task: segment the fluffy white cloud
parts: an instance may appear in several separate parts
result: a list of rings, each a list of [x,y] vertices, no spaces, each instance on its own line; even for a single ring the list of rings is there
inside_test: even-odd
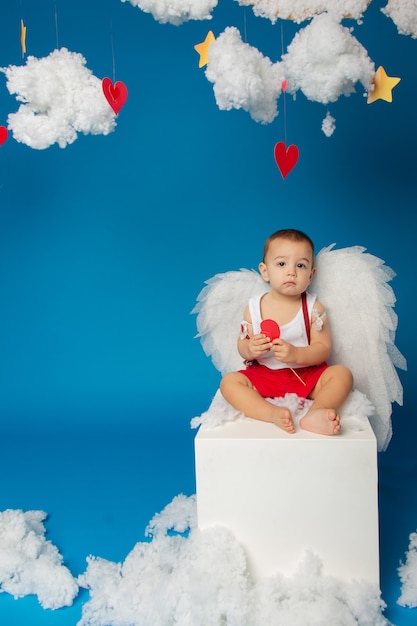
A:
[[[287,89],[291,93],[301,90],[308,99],[325,104],[336,101],[341,95],[348,96],[355,91],[355,83],[360,82],[366,91],[370,86],[375,72],[374,64],[369,57],[366,50],[351,33],[350,29],[344,27],[329,14],[324,13],[314,18],[309,25],[299,31],[288,47],[287,53],[282,58],[288,83]]]
[[[0,513],[0,590],[16,597],[20,597],[33,594],[38,596],[39,601],[44,609],[56,609],[71,605],[78,592],[78,585],[67,568],[62,563],[62,558],[56,547],[44,538],[45,530],[43,522],[47,515],[41,511],[9,510]]]
[[[209,51],[209,60],[206,71],[206,78],[214,84],[214,92],[217,105],[221,110],[242,109],[248,112],[255,121],[269,123],[278,115],[277,104],[277,99],[280,94],[283,78],[283,71],[279,63],[273,63],[257,49],[242,41],[239,31],[234,27],[228,27],[211,45]]]
[[[333,118],[329,112],[327,112],[326,117],[323,119],[322,124],[322,130],[324,134],[328,137],[330,137],[333,133],[336,127],[335,122],[335,118]]]
[[[382,10],[387,16],[391,18],[396,25],[400,34],[413,36],[412,37],[417,39],[417,5],[416,0],[389,0],[387,5]]]
[[[253,12],[258,16],[268,18],[274,23],[278,18],[285,19],[291,19],[298,22],[311,18],[316,15],[327,11],[331,13],[340,20],[344,17],[350,17],[356,19],[360,19],[369,4],[369,0],[237,0],[241,6],[253,6]]]
[[[86,61],[82,55],[63,48],[55,50],[48,56],[40,59],[29,55],[25,66],[10,66],[1,69],[7,77],[6,86],[11,94],[16,94],[16,99],[22,103],[16,113],[8,114],[8,126],[16,140],[36,149],[44,149],[56,143],[62,148],[76,141],[78,133],[106,135],[115,129],[115,116],[104,96],[100,80],[86,66]]]
[[[179,25],[189,20],[202,20],[211,18],[210,12],[217,6],[218,0],[120,0],[123,2],[130,1],[133,6],[136,6],[143,11],[152,14],[155,20],[161,23],[170,23],[174,25]]]
[[[128,555],[123,563],[118,564],[99,558],[89,557],[87,571],[79,578],[80,585],[89,589],[91,598],[83,607],[82,619],[77,626],[139,626],[150,624],[157,626],[170,626],[175,623],[184,626],[217,626],[225,623],[237,626],[252,626],[256,624],[332,624],[337,615],[337,623],[346,626],[389,626],[382,613],[384,607],[378,588],[363,581],[346,583],[323,574],[320,558],[308,553],[291,579],[279,574],[256,583],[250,577],[243,548],[232,534],[224,528],[214,527],[200,532],[196,526],[195,497],[187,498],[180,494],[151,522],[148,528],[156,530],[152,541],[138,543]],[[183,531],[188,524],[189,535],[167,534],[170,529]]]
[[[410,534],[408,551],[407,551],[405,563],[401,563],[398,571],[402,585],[401,588],[401,595],[398,601],[399,605],[415,608],[417,607],[417,532]]]

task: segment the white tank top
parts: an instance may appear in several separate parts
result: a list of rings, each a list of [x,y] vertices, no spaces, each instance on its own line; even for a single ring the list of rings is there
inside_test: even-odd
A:
[[[308,345],[308,340],[302,307],[301,305],[299,310],[295,317],[287,324],[280,326],[281,336],[284,340],[292,344],[297,347],[304,347]],[[261,300],[265,293],[251,298],[248,303],[252,324],[253,334],[261,333],[260,326],[262,319],[260,305]],[[278,369],[303,367],[303,364],[285,363],[281,363],[275,359],[273,351],[272,350],[257,359],[259,363],[273,369]],[[311,321],[315,300],[316,302],[316,295],[307,292],[307,306],[309,318]]]

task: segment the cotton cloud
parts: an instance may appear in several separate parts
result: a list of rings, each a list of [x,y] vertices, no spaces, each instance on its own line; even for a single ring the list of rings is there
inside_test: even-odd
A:
[[[91,71],[85,67],[86,61],[81,54],[62,49],[53,51],[49,56],[39,59],[29,55],[25,66],[10,66],[1,69],[7,77],[6,86],[11,94],[15,94],[18,101],[22,102],[17,112],[8,115],[8,126],[16,140],[36,149],[44,149],[56,143],[62,148],[76,141],[78,133],[106,135],[115,129],[115,116],[102,91],[101,80],[93,75]]]
[[[191,419],[191,428],[197,428],[201,426],[204,428],[215,428],[224,424],[235,420],[248,419],[240,412],[232,407],[224,398],[220,391],[221,390],[217,390],[210,405],[206,411],[200,415]],[[343,422],[353,430],[363,430],[363,422],[375,414],[375,408],[364,394],[355,389],[351,393],[341,409],[340,412]],[[312,400],[304,399],[292,393],[287,393],[285,397],[269,398],[268,401],[277,406],[283,406],[289,409],[296,423],[304,416],[312,404]]]
[[[47,515],[41,511],[6,510],[0,513],[0,590],[17,597],[35,594],[44,609],[56,609],[66,606],[70,606],[78,592],[78,585],[67,568],[62,563],[62,558],[56,547],[44,538],[45,530],[43,522]]]
[[[413,532],[409,538],[409,546],[406,555],[406,561],[400,565],[398,572],[402,584],[401,591],[401,595],[398,601],[399,605],[415,608],[417,607],[417,532]]]
[[[277,104],[277,99],[281,92],[281,87],[284,76],[280,63],[273,63],[257,49],[242,41],[239,31],[234,27],[228,27],[211,45],[209,51],[209,60],[206,71],[206,78],[214,84],[214,92],[217,105],[221,110],[242,109],[248,112],[256,122],[270,123],[278,115]]]
[[[199,530],[197,526],[196,497],[179,494],[161,512],[154,515],[144,532],[150,540],[137,543],[121,564],[92,556],[88,557],[86,570],[76,581],[62,562],[62,558],[55,546],[45,539],[44,511],[6,510],[0,514],[0,590],[19,597],[35,593],[44,609],[56,609],[71,605],[80,587],[89,589],[90,599],[83,605],[81,619],[76,626],[171,626],[176,623],[185,626],[219,626],[226,623],[232,626],[255,626],[259,624],[290,624],[294,626],[333,624],[337,615],[337,626],[390,626],[383,614],[385,606],[377,586],[364,581],[342,581],[324,574],[320,557],[310,552],[300,555],[299,565],[291,578],[279,573],[256,582],[249,573],[245,550],[231,532],[222,526]],[[415,552],[417,533],[413,540],[413,563],[408,559],[408,567],[416,569]],[[415,603],[416,578],[414,574],[413,598]]]
[[[342,95],[348,96],[355,92],[355,85],[360,82],[366,91],[370,88],[375,72],[375,67],[365,49],[351,33],[351,30],[341,25],[333,15],[325,13],[317,16],[305,27],[297,33],[280,61],[274,63],[257,49],[242,41],[239,31],[234,27],[228,27],[210,46],[206,71],[206,78],[214,84],[214,93],[217,105],[221,110],[242,109],[248,112],[256,122],[271,123],[278,114],[277,101],[281,93],[284,78],[287,82],[287,92],[294,94],[300,89],[307,99],[324,104],[334,102]],[[329,136],[334,130],[329,117],[324,122],[323,131]]]
[[[218,0],[129,0],[133,6],[137,7],[143,11],[152,14],[155,20],[161,23],[170,23],[174,25],[178,25],[190,20],[203,20],[211,18],[210,12],[217,6]],[[127,0],[120,0],[123,2],[129,1]]]
[[[387,16],[391,18],[396,25],[400,34],[406,35],[410,35],[414,38],[417,38],[417,5],[415,0],[389,0],[388,4],[382,10]]]
[[[279,574],[254,584],[248,571],[244,549],[226,528],[215,527],[201,531],[196,527],[196,497],[179,495],[159,514],[150,522],[148,529],[156,530],[151,542],[136,544],[123,563],[118,564],[96,557],[89,557],[87,570],[79,579],[80,585],[90,590],[90,599],[83,607],[82,618],[77,626],[138,626],[149,624],[156,626],[170,626],[175,623],[184,626],[219,626],[226,623],[232,626],[253,626],[257,624],[285,624],[318,626],[337,622],[341,626],[388,626],[383,614],[384,604],[381,600],[379,590],[364,581],[342,582],[332,577],[323,575],[320,559],[311,553],[306,553],[292,579]],[[189,525],[188,536],[171,533]]]
[[[328,111],[325,117],[322,122],[322,130],[324,134],[328,137],[332,135],[335,130],[336,125],[335,124],[335,117],[334,119]]]
[[[302,22],[324,12],[330,12],[339,20],[345,17],[360,19],[369,4],[369,0],[237,0],[240,5],[245,6],[253,6],[254,13],[258,16],[268,18],[274,23],[278,18],[285,19],[291,19],[297,22]]]
[[[323,14],[314,18],[309,25],[299,31],[288,47],[288,51],[282,58],[288,83],[287,90],[292,93],[301,90],[308,99],[325,104],[336,101],[341,95],[348,96],[355,91],[355,83],[360,82],[366,90],[370,88],[375,71],[374,63],[369,58],[366,50],[351,33],[349,29],[343,26],[329,14]]]

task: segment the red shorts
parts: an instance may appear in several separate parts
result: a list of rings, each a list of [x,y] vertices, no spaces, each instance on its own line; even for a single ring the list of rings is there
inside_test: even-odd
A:
[[[238,371],[245,375],[250,381],[261,396],[266,397],[284,397],[286,393],[295,393],[300,397],[307,398],[317,383],[321,375],[328,366],[326,362],[312,366],[297,368],[294,370],[300,378],[304,381],[305,385],[301,382],[290,368],[279,369],[275,370],[269,368],[255,361],[243,370]]]

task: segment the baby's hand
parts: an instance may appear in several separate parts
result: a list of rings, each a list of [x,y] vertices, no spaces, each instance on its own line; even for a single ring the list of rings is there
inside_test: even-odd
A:
[[[248,347],[253,359],[255,359],[260,356],[271,350],[272,344],[269,338],[264,335],[265,334],[260,333],[255,335],[248,340]]]
[[[274,353],[275,358],[279,361],[285,363],[296,362],[296,358],[297,348],[291,344],[285,341],[280,338],[275,340],[272,344],[272,349]]]

